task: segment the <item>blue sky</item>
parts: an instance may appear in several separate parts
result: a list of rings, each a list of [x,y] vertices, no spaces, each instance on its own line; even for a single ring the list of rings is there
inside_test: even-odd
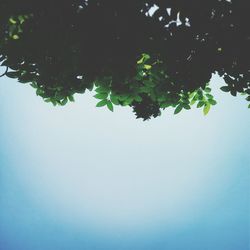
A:
[[[172,110],[165,110],[161,117],[145,122],[137,120],[129,108],[115,107],[114,113],[102,108],[95,108],[96,101],[91,93],[76,96],[76,102],[63,107],[55,107],[42,101],[31,87],[6,78],[0,78],[0,137],[0,250],[59,250],[63,249],[76,250],[118,250],[122,249],[169,250],[245,250],[250,249],[249,237],[250,233],[249,208],[250,184],[250,138],[249,131],[250,121],[249,110],[243,97],[235,98],[217,90],[224,82],[216,76],[211,80],[218,103],[207,116],[203,116],[202,111],[196,108],[174,116]]]

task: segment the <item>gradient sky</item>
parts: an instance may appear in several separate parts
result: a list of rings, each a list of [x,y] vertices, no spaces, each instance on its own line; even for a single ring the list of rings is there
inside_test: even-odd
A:
[[[92,97],[94,92],[76,96],[76,101],[63,107],[54,107],[36,96],[33,88],[6,78],[0,78],[0,191],[0,250],[170,250],[250,250],[250,199],[250,136],[249,132],[250,122],[249,110],[243,97],[234,97],[217,90],[224,82],[216,76],[211,80],[218,103],[207,116],[203,116],[202,110],[194,108],[174,116],[172,110],[165,110],[161,117],[145,122],[136,119],[130,108],[116,107],[114,114],[105,108],[95,108],[97,100]]]

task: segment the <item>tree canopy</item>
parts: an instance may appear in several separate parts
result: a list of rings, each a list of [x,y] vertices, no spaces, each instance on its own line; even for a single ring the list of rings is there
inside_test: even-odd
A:
[[[160,115],[162,109],[169,107],[175,107],[175,114],[194,105],[203,109],[204,114],[208,113],[210,106],[217,104],[211,93],[209,83],[213,73],[217,73],[224,78],[226,85],[222,87],[222,91],[228,92],[235,96],[239,93],[246,95],[246,100],[250,102],[250,31],[249,27],[250,19],[248,1],[244,0],[129,0],[45,0],[41,1],[27,0],[0,0],[0,59],[1,65],[6,67],[6,71],[3,75],[12,78],[16,78],[21,83],[29,83],[43,99],[56,105],[64,105],[69,101],[73,101],[74,93],[83,93],[94,88],[96,92],[95,96],[98,100],[97,107],[106,106],[113,112],[113,105],[132,106],[137,118],[147,119]]]

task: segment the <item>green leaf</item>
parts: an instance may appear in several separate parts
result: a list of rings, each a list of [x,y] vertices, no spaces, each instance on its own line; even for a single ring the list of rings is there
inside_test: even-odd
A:
[[[202,91],[198,91],[198,98],[197,99],[201,101],[201,99],[202,101],[204,97]]]
[[[82,94],[85,93],[86,90],[84,86],[80,86],[78,87],[80,88],[76,89],[76,93]]]
[[[210,109],[210,104],[208,103],[206,103],[203,109],[204,116],[205,115],[207,115]]]
[[[65,98],[64,99],[60,101],[60,103],[62,106],[67,105],[65,104],[69,101],[67,100],[69,99]]]
[[[68,96],[69,101],[74,102],[75,101],[73,95],[69,95],[71,96]]]
[[[140,88],[140,92],[145,93],[149,93],[151,91],[151,87],[145,86],[144,86]]]
[[[196,103],[196,99],[194,97],[190,103],[192,105]]]
[[[130,105],[133,101],[134,100],[133,97],[130,97],[126,99],[123,104],[126,105]]]
[[[118,96],[118,99],[121,101],[123,101],[127,99],[129,97],[126,95],[122,95]]]
[[[207,87],[206,87],[204,91],[208,93],[212,92],[211,91],[211,88]]]
[[[142,97],[141,96],[137,96],[134,98],[136,102],[141,102],[142,101]]]
[[[10,78],[17,78],[19,76],[18,72],[7,72],[5,75]]]
[[[109,110],[113,112],[114,108],[113,109],[113,105],[111,101],[107,101],[107,106]]]
[[[155,82],[154,82],[151,80],[144,80],[143,83],[148,87],[154,87],[155,86]]]
[[[42,89],[38,88],[36,91],[36,95],[39,96],[43,96],[44,95],[44,91]]]
[[[149,60],[150,58],[150,56],[148,54],[144,53],[143,52],[143,57],[145,61]]]
[[[53,106],[56,106],[58,104],[56,100],[52,98],[50,98],[51,103],[52,101]]]
[[[191,109],[190,105],[186,104],[184,104],[183,107],[188,110]]]
[[[160,108],[163,108],[164,109],[171,106],[171,104],[169,103],[162,103],[161,105],[160,103]]]
[[[147,70],[149,70],[153,67],[150,65],[146,65],[145,63],[144,68]]]
[[[89,83],[85,83],[87,84],[85,85],[88,90],[91,91],[93,90],[94,86],[93,82],[87,82]]]
[[[190,103],[188,99],[181,99],[181,102],[184,104],[189,104]]]
[[[250,103],[248,106],[249,110],[250,108]]]
[[[15,40],[18,40],[19,38],[20,37],[16,34],[11,37]]]
[[[145,73],[143,70],[141,70],[137,72],[139,79],[143,79],[146,74]]]
[[[193,98],[193,100],[197,101],[199,97],[198,93],[196,93]]]
[[[143,56],[141,59],[137,61],[137,64],[142,64],[143,62]]]
[[[180,103],[176,108],[174,112],[174,114],[178,114],[183,108],[183,107]]]
[[[106,99],[108,97],[108,93],[100,93],[93,96],[96,98],[99,99]]]
[[[231,89],[230,93],[232,94],[230,95],[236,96],[237,95],[237,91],[235,89]]]
[[[33,88],[37,88],[37,86],[36,82],[33,82],[29,85],[32,86]]]
[[[98,93],[108,93],[109,92],[107,88],[101,87],[99,87],[94,90]]]
[[[192,99],[194,96],[196,92],[195,91],[191,93],[190,93],[188,97],[190,99]]]
[[[208,102],[212,105],[216,105],[218,103],[213,99],[208,99]]]
[[[119,102],[117,97],[113,95],[111,95],[110,98],[111,102],[116,105],[119,105]]]
[[[47,98],[43,100],[48,103],[52,101],[51,100],[50,98]]]
[[[212,99],[213,99],[213,96],[210,94],[205,94],[207,98]]]
[[[141,59],[137,61],[137,64],[141,64],[145,62],[150,59],[150,56],[147,54],[143,53]]]
[[[166,97],[164,96],[158,96],[157,99],[158,102],[162,102],[166,101]]]
[[[9,22],[12,24],[16,24],[17,22],[11,17],[10,19],[9,17]]]
[[[228,86],[224,86],[220,88],[221,90],[225,92],[229,92],[230,91],[230,87]]]
[[[198,108],[202,107],[205,103],[203,101],[199,101],[197,105],[197,109]]]
[[[20,15],[19,14],[18,19],[20,22],[21,25],[25,20],[24,16]]]
[[[96,104],[96,107],[101,107],[107,105],[108,100],[106,99],[104,100],[102,100]]]

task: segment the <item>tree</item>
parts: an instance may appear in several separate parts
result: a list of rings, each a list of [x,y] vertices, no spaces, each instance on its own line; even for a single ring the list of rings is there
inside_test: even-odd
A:
[[[64,105],[69,101],[73,101],[74,93],[84,93],[86,89],[92,90],[95,86],[96,93],[95,97],[100,100],[96,106],[106,106],[113,112],[113,105],[132,106],[137,117],[145,120],[160,115],[161,110],[170,106],[175,108],[175,114],[184,109],[189,109],[194,103],[198,107],[202,107],[205,115],[216,102],[210,92],[209,84],[212,74],[217,72],[226,81],[226,86],[220,88],[226,92],[230,92],[234,97],[238,93],[245,94],[247,101],[250,101],[250,38],[248,4],[246,0],[209,0],[205,1],[195,0],[138,0],[134,1],[114,0],[45,0],[41,1],[27,0],[0,0],[0,57],[1,65],[6,67],[5,75],[11,78],[17,78],[20,83],[29,83],[46,102],[51,102],[55,105]]]

